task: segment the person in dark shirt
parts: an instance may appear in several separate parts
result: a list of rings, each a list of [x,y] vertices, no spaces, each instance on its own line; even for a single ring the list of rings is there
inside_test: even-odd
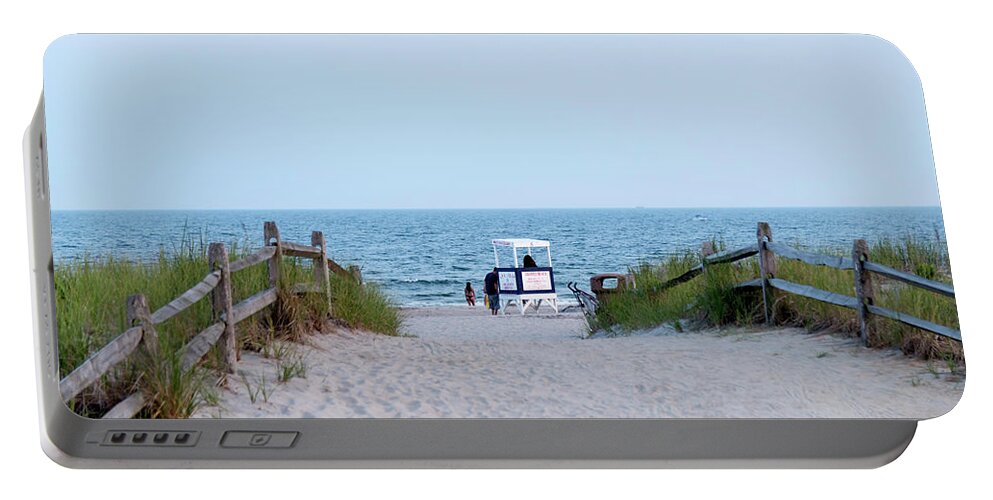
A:
[[[529,254],[528,254],[524,256],[523,263],[523,267],[526,268],[533,268],[538,267],[535,261],[531,255]]]
[[[484,281],[484,292],[487,296],[491,312],[491,315],[497,315],[500,306],[499,299],[499,277],[497,268],[495,266],[492,271],[485,276]]]

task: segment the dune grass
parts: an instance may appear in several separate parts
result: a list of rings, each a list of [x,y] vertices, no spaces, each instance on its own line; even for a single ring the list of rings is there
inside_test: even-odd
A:
[[[204,278],[208,273],[207,245],[203,242],[185,238],[179,248],[167,253],[163,250],[154,262],[141,262],[115,257],[59,263],[55,268],[56,307],[60,378],[64,376],[128,328],[125,305],[128,295],[144,294],[152,311],[164,305]],[[127,395],[137,390],[144,390],[150,403],[140,416],[158,418],[186,418],[213,397],[212,390],[220,360],[217,350],[212,350],[194,370],[183,372],[181,368],[182,348],[194,335],[213,322],[210,301],[208,296],[157,327],[159,345],[155,357],[140,349],[69,403],[72,409],[83,415],[98,417]],[[301,340],[304,336],[327,328],[328,304],[321,293],[297,294],[290,291],[292,283],[313,283],[312,261],[308,259],[284,258],[281,263],[278,306],[268,308],[236,326],[240,349],[278,355],[277,343]],[[332,320],[354,327],[396,336],[400,327],[400,313],[374,285],[361,286],[353,280],[331,274]],[[238,302],[268,287],[268,272],[265,263],[232,274],[233,302]],[[305,373],[305,368],[288,359],[285,380]],[[251,253],[232,244],[229,251],[232,261]]]
[[[375,283],[361,284],[354,280],[347,277],[332,274],[330,280],[334,308],[333,315],[351,327],[393,336],[399,336],[402,324],[402,318],[397,308],[378,287]]]
[[[669,323],[681,327],[685,321],[696,321],[715,326],[732,325],[754,325],[764,321],[760,294],[734,290],[734,285],[759,276],[757,258],[751,258],[729,264],[710,265],[704,274],[690,281],[659,292],[651,292],[660,284],[683,273],[700,262],[699,254],[688,253],[672,256],[659,263],[645,263],[632,270],[638,285],[637,290],[615,295],[604,300],[591,324],[591,331],[615,335]],[[870,259],[875,262],[941,282],[952,283],[946,247],[935,242],[906,238],[902,240],[881,240],[870,247]],[[958,329],[959,323],[954,300],[873,274],[877,305]],[[857,316],[852,310],[776,291],[773,312],[777,324],[804,327],[810,330],[828,329],[855,336],[859,330]],[[887,319],[873,317],[873,334],[869,341],[872,346],[894,346],[925,359],[943,359],[951,365],[963,363],[961,343]],[[837,293],[854,296],[853,272],[812,265],[779,257],[777,277],[790,281]],[[837,250],[811,249],[820,253],[843,254]]]

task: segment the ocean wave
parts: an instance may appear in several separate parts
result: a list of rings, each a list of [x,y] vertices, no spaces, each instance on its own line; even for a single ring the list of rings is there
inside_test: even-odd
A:
[[[392,278],[383,280],[383,283],[406,285],[463,285],[464,287],[465,280],[448,278]]]
[[[419,292],[412,294],[412,297],[417,298],[445,297],[454,297],[462,295],[452,292],[431,291],[433,292]]]

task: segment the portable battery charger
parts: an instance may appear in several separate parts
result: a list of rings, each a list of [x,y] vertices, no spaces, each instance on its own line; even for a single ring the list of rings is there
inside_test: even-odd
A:
[[[54,461],[72,467],[876,467],[896,458],[911,441],[918,421],[938,417],[955,407],[965,385],[966,367],[921,86],[911,63],[888,41],[862,35],[100,35],[60,37],[45,52],[44,95],[24,139],[42,446]]]

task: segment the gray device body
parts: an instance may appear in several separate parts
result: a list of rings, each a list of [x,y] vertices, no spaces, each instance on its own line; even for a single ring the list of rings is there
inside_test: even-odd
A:
[[[59,391],[50,210],[48,186],[44,98],[23,138],[37,382],[42,446],[46,454],[63,466],[83,468],[201,468],[444,467],[616,467],[620,468],[687,467],[864,468],[881,466],[897,458],[911,442],[917,427],[916,420],[752,419],[197,419],[180,420],[92,419],[75,414],[62,402]],[[140,444],[132,442],[134,434],[147,434]]]

